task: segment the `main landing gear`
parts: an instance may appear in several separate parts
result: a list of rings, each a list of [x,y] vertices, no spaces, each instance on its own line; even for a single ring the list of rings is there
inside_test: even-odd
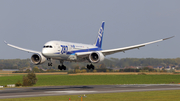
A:
[[[58,68],[58,69],[63,70],[63,69],[66,70],[66,66],[62,65],[63,66],[59,65]]]
[[[60,62],[62,65],[58,65],[58,69],[63,70],[63,69],[66,70],[66,66],[63,65],[63,62],[64,61],[60,61]],[[46,59],[51,62],[48,63],[48,66],[52,66],[52,63],[50,58]]]
[[[66,66],[63,65],[63,62],[64,61],[60,61],[60,62],[62,65],[60,65],[59,64],[58,69],[63,70],[63,69],[66,70]]]
[[[90,64],[90,66],[88,63],[87,67],[90,71],[90,69],[94,70],[94,65]]]

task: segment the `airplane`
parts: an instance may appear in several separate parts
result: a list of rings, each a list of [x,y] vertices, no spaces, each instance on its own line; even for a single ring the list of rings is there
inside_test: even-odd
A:
[[[134,49],[138,49],[147,45],[150,44],[166,40],[174,37],[174,36],[149,42],[141,44],[131,46],[120,48],[104,50],[102,48],[102,44],[104,32],[104,28],[105,22],[103,21],[100,27],[98,32],[98,36],[94,44],[92,45],[77,43],[68,42],[62,41],[50,41],[44,44],[44,45],[41,52],[40,51],[36,51],[23,48],[10,44],[5,41],[4,41],[8,46],[24,51],[31,53],[33,53],[33,55],[31,57],[31,62],[36,65],[38,65],[44,63],[45,61],[49,61],[48,64],[48,66],[52,66],[52,64],[51,60],[59,60],[61,65],[58,65],[58,69],[63,70],[63,69],[66,70],[66,66],[63,65],[64,60],[65,61],[76,62],[88,62],[87,67],[87,69],[94,69],[94,65],[93,64],[103,61],[106,55],[110,55],[119,52],[124,52],[128,50]]]

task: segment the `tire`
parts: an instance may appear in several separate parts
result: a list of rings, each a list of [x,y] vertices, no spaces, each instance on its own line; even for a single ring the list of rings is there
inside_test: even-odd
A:
[[[58,69],[62,70],[62,68],[59,64]]]
[[[90,66],[88,65],[87,64],[87,69],[91,70],[90,69]]]

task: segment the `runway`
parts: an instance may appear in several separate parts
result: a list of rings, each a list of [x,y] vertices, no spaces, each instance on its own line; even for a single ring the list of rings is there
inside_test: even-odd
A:
[[[38,87],[31,87],[13,88],[5,88],[4,90],[0,90],[0,99],[13,98],[31,97],[46,96],[71,95],[93,94],[102,93],[108,93],[125,92],[133,92],[150,91],[168,90],[180,90],[180,84],[141,84],[137,85],[96,85],[78,86],[56,86]]]

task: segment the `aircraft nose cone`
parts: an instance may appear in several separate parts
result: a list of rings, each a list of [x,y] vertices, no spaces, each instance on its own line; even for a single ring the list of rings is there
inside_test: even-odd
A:
[[[49,55],[48,51],[45,49],[42,50],[42,55],[46,57]]]

